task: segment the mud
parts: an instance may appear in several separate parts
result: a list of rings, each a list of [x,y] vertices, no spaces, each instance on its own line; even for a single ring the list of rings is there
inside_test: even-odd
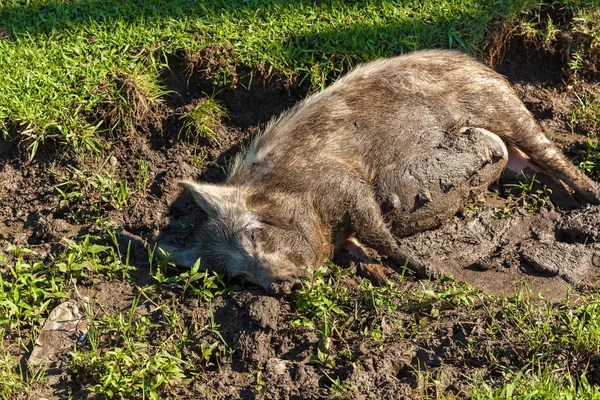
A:
[[[437,230],[416,235],[403,241],[403,245],[422,255],[444,273],[453,275],[459,280],[467,282],[489,294],[513,295],[516,286],[524,282],[532,283],[545,297],[556,299],[563,297],[569,286],[596,285],[599,272],[597,259],[600,255],[598,240],[600,225],[600,207],[592,207],[564,212],[556,210],[545,210],[533,215],[518,212],[503,219],[495,218],[495,210],[487,206],[479,210],[476,217],[468,217],[443,226]]]

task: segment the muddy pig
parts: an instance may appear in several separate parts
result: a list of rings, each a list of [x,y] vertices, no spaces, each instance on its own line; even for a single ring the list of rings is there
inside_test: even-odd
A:
[[[500,175],[507,162],[507,146],[515,146],[532,160],[571,187],[581,199],[594,204],[600,204],[600,191],[595,183],[580,173],[543,134],[540,127],[502,76],[466,55],[451,51],[420,51],[388,59],[382,59],[359,66],[325,90],[309,97],[270,123],[266,129],[235,162],[226,182],[218,185],[188,181],[180,182],[207,215],[207,221],[198,233],[198,246],[174,254],[174,262],[190,266],[200,257],[204,267],[219,269],[227,274],[267,288],[273,282],[289,280],[305,273],[303,266],[319,266],[350,239],[356,240],[399,266],[405,263],[420,276],[435,273],[417,254],[402,254],[395,239],[438,226],[451,217],[473,196],[486,190]]]

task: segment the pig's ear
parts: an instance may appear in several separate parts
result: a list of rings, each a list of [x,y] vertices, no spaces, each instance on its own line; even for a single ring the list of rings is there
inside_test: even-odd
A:
[[[202,183],[198,183],[190,181],[179,181],[178,185],[184,188],[190,193],[191,193],[195,200],[200,206],[209,216],[214,217],[219,215],[221,210],[229,204],[235,202],[240,195],[240,193],[238,189],[221,185]]]

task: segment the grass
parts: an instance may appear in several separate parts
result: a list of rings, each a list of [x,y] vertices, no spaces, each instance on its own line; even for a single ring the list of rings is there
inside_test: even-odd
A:
[[[217,130],[221,125],[222,121],[227,115],[226,111],[222,104],[212,96],[208,96],[201,100],[197,105],[193,105],[189,111],[185,111],[180,118],[183,120],[183,128],[182,128],[189,140],[196,143],[202,139],[206,139],[210,143],[218,147],[220,146]]]
[[[313,87],[319,88],[356,63],[420,48],[434,47],[457,48],[476,53],[483,43],[485,33],[492,22],[516,19],[522,12],[537,7],[539,3],[527,0],[495,1],[456,0],[449,2],[424,1],[419,3],[387,1],[375,2],[366,0],[353,2],[331,0],[317,3],[300,0],[278,2],[267,0],[209,1],[197,2],[180,0],[171,2],[139,1],[32,1],[11,0],[0,3],[0,72],[0,126],[3,136],[28,141],[30,156],[34,155],[41,144],[50,140],[61,144],[70,152],[91,152],[105,144],[106,131],[124,135],[135,127],[141,128],[159,117],[162,100],[169,91],[160,78],[171,56],[183,57],[193,69],[203,69],[221,84],[234,85],[245,70],[259,71],[267,76],[280,75],[289,79],[309,79]]]
[[[291,321],[293,327],[314,330],[321,340],[309,362],[319,367],[331,382],[333,391],[347,391],[350,386],[331,375],[346,362],[340,348],[346,343],[358,340],[365,346],[379,348],[384,352],[387,346],[404,341],[420,341],[432,334],[437,321],[448,319],[458,310],[470,320],[487,319],[487,328],[484,333],[467,337],[460,351],[468,365],[486,364],[503,371],[499,378],[484,378],[476,373],[468,378],[472,381],[471,399],[512,399],[599,398],[600,390],[586,380],[586,369],[600,351],[600,300],[597,293],[555,303],[538,298],[530,287],[519,289],[513,299],[486,296],[468,286],[449,279],[432,285],[406,285],[389,282],[385,287],[375,287],[364,278],[353,289],[343,283],[350,272],[331,265],[332,275],[325,275],[325,269],[314,271],[313,277],[306,280],[304,288],[298,291],[297,310],[299,317]],[[427,395],[439,383],[416,370],[414,374],[421,379],[422,398],[438,398]],[[504,366],[501,360],[505,352],[511,352],[512,363]],[[391,332],[386,324],[403,328]],[[353,391],[362,389],[353,386]],[[514,368],[520,363],[522,368]]]
[[[507,374],[507,378],[510,382],[502,387],[493,387],[485,383],[480,383],[471,393],[472,399],[485,400],[556,399],[565,400],[569,399],[594,400],[600,398],[600,392],[596,386],[590,384],[584,375],[574,380],[570,375],[565,375],[563,370],[559,368],[554,369],[529,367],[522,370],[517,373]]]
[[[73,221],[77,221],[84,217],[96,217],[108,207],[117,210],[127,205],[127,200],[131,190],[126,179],[119,179],[117,169],[109,164],[112,156],[108,156],[96,169],[80,169],[74,166],[67,167],[68,172],[50,171],[58,182],[54,185],[54,189],[61,195],[59,206],[68,210]],[[144,184],[138,184],[138,190],[143,189],[147,183],[147,174],[144,178],[144,168],[142,163],[140,178]]]
[[[516,327],[516,331],[511,338],[517,348],[523,351],[523,356],[532,360],[519,370],[507,369],[496,383],[485,382],[481,377],[474,377],[475,388],[471,393],[473,399],[592,399],[600,398],[600,391],[597,386],[589,383],[586,374],[587,364],[600,352],[600,344],[598,340],[600,311],[597,293],[573,302],[567,300],[559,304],[538,301],[531,296],[531,292],[526,291],[518,294],[514,301],[498,299],[496,305],[500,309],[501,321],[493,317],[490,323],[492,336],[505,335],[508,326]],[[571,354],[566,360],[562,358],[565,354]]]
[[[0,372],[2,373],[3,379],[0,383],[0,395],[4,398],[14,398],[23,390],[26,385],[25,381],[21,375],[17,373],[18,369],[18,363],[4,348],[0,348]]]
[[[137,296],[129,312],[115,315],[106,315],[98,320],[92,319],[87,342],[89,348],[84,351],[77,350],[73,353],[70,369],[82,379],[91,381],[90,391],[109,397],[130,398],[138,395],[144,398],[158,399],[161,386],[178,385],[184,376],[183,369],[186,363],[169,352],[169,346],[151,346],[149,335],[154,325],[148,317],[136,315],[136,309],[140,296]]]
[[[510,191],[508,203],[501,209],[496,212],[494,218],[505,218],[516,210],[520,208],[525,210],[529,213],[536,213],[543,209],[552,205],[550,198],[552,190],[541,184],[536,178],[535,174],[531,177],[528,176],[521,170],[522,179],[516,183],[505,184],[504,187]]]
[[[202,322],[185,320],[181,314],[182,299],[151,287],[144,288],[134,300],[129,311],[90,319],[91,326],[85,348],[78,349],[72,353],[70,369],[84,384],[89,385],[91,391],[107,397],[148,398],[154,399],[163,398],[170,388],[182,386],[194,375],[202,372],[203,368],[218,363],[228,352],[228,346],[220,332],[212,311],[212,300],[229,292],[222,287],[222,278],[208,273],[198,273],[198,264],[192,270],[175,277],[170,283],[188,298],[200,298],[209,308],[208,317]],[[143,304],[151,304],[152,310],[149,314],[140,312]],[[201,343],[195,343],[190,337],[203,336]],[[165,282],[158,281],[156,288],[162,288]]]
[[[164,282],[158,282],[141,290],[126,312],[111,313],[95,301],[85,307],[89,325],[82,345],[74,346],[69,357],[69,370],[91,391],[106,397],[148,398],[157,399],[167,388],[184,384],[182,378],[201,372],[202,368],[217,362],[228,353],[228,346],[220,332],[212,311],[212,300],[229,293],[220,276],[198,270],[199,262],[194,269],[173,277],[170,283],[175,292],[164,292]],[[0,385],[0,398],[12,398],[35,391],[30,382],[42,377],[23,370],[13,355],[20,356],[36,338],[51,309],[63,299],[80,295],[76,288],[114,279],[129,280],[132,268],[128,264],[129,254],[121,254],[116,245],[116,233],[107,228],[104,242],[97,237],[88,236],[77,242],[66,240],[64,251],[49,259],[33,261],[39,258],[35,252],[26,248],[8,248],[8,255],[0,257],[0,330],[5,338],[11,337],[9,348],[0,343],[0,369],[6,377]],[[186,320],[179,314],[183,299],[199,299],[211,308],[205,320]],[[139,312],[142,304],[152,305],[151,314]],[[199,344],[191,340],[191,336],[204,338]]]
[[[431,283],[389,282],[381,288],[345,269],[330,264],[328,269],[317,269],[298,291],[294,315],[282,316],[297,332],[314,331],[320,339],[307,363],[316,367],[327,381],[332,396],[351,397],[363,392],[337,371],[356,360],[347,345],[359,341],[363,349],[384,353],[400,343],[426,343],[441,328],[455,324],[457,316],[465,327],[471,324],[480,327],[456,347],[462,363],[470,366],[470,397],[480,399],[505,399],[596,398],[600,391],[587,380],[587,368],[600,351],[600,299],[597,293],[582,294],[556,303],[538,298],[530,288],[520,289],[512,299],[486,296],[474,289],[449,277]],[[112,312],[99,303],[93,301],[87,309],[89,324],[86,340],[68,355],[70,371],[80,386],[105,397],[158,398],[171,395],[192,382],[201,382],[207,370],[218,370],[230,360],[232,350],[215,316],[213,304],[233,294],[220,276],[201,271],[199,261],[191,271],[176,274],[168,273],[166,264],[155,267],[165,278],[155,278],[155,283],[139,289],[128,310]],[[68,241],[64,252],[52,260],[29,263],[24,258],[37,256],[26,249],[13,249],[4,263],[9,268],[2,271],[2,329],[20,338],[22,346],[35,338],[49,311],[61,298],[72,296],[73,285],[129,276],[129,268],[111,242],[109,232],[106,244],[93,244],[89,237],[80,245]],[[17,348],[0,350],[0,367],[7,370],[6,379],[0,387],[0,395],[9,398],[32,390],[28,374],[18,374],[13,356]],[[432,395],[443,382],[419,370],[413,370],[416,388],[425,398],[441,398]],[[252,378],[257,393],[264,390],[268,382],[259,365]],[[200,316],[186,317],[187,302],[197,298]],[[503,372],[493,377],[480,375],[482,364]],[[506,365],[502,354],[511,353],[511,363]],[[121,272],[115,273],[115,262]]]
[[[575,127],[579,125],[582,125],[589,128],[589,135],[597,138],[600,134],[600,95],[597,93],[586,92],[583,96],[577,96],[578,103],[578,107],[573,110],[571,119],[572,121],[571,125]]]
[[[41,261],[27,262],[23,256],[28,255],[36,256],[34,252],[26,248],[8,248],[12,254],[13,262],[7,262],[6,272],[0,279],[0,306],[2,313],[0,320],[0,326],[10,331],[14,329],[19,330],[23,328],[39,327],[39,322],[52,305],[52,301],[67,296],[63,289],[62,279],[58,277]]]

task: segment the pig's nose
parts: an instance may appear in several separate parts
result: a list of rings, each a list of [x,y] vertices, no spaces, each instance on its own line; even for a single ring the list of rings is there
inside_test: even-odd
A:
[[[284,282],[285,287],[286,291],[286,294],[290,294],[294,291],[295,291],[303,288],[302,282],[299,278],[295,277],[291,279]]]
[[[268,292],[273,295],[290,295],[294,291],[302,288],[302,282],[299,278],[295,277],[291,277],[283,281],[273,283],[268,287]]]

